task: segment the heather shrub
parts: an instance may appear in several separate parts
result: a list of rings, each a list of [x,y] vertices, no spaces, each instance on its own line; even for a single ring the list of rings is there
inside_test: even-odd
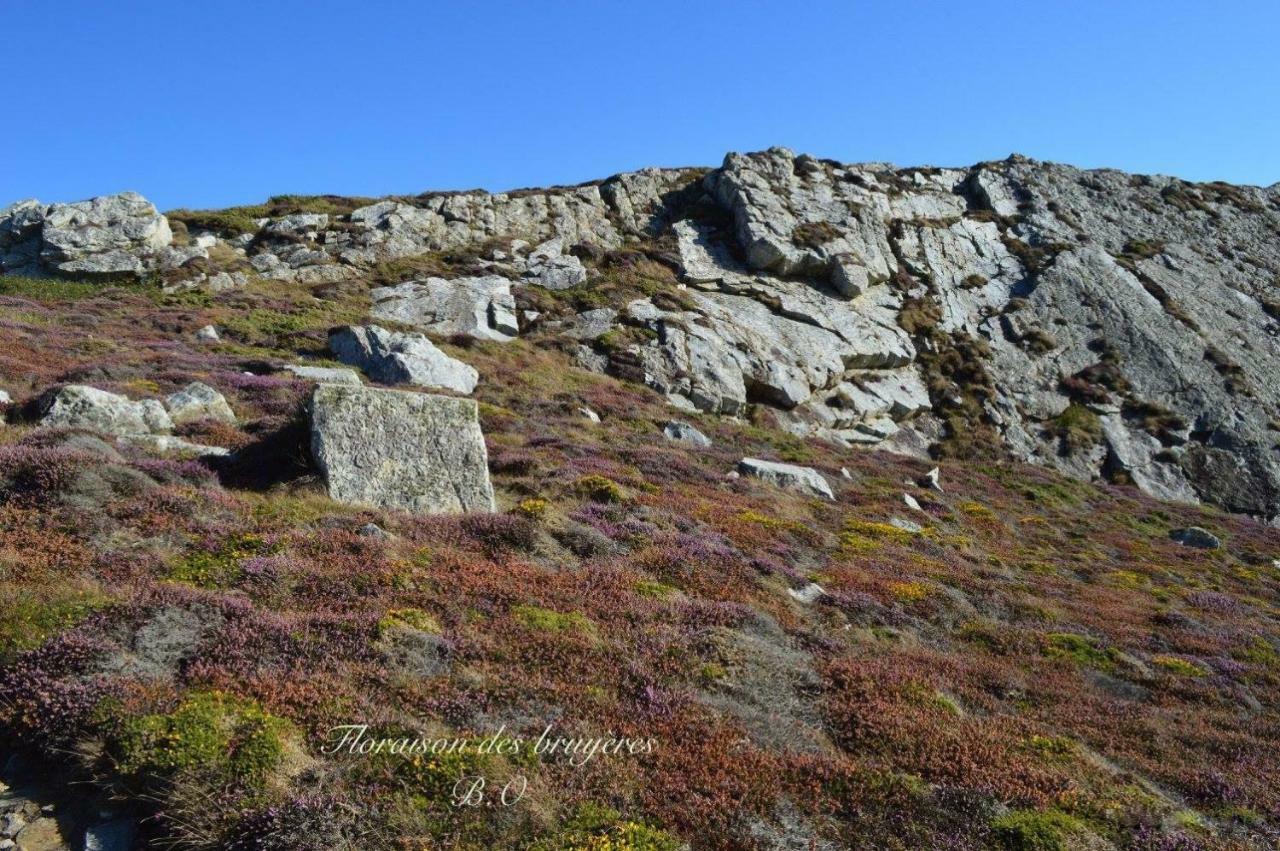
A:
[[[2,445],[0,449],[0,501],[17,500],[45,501],[51,499],[71,485],[85,465],[94,463],[98,460],[84,453],[57,447],[17,445]]]
[[[537,542],[537,528],[527,517],[517,514],[472,514],[464,517],[461,521],[462,528],[468,536],[477,542],[489,553],[496,555],[512,551],[519,552],[527,552],[533,550]]]
[[[370,826],[367,818],[347,801],[330,795],[310,794],[256,808],[241,814],[225,839],[225,848],[229,851],[330,851],[341,848],[357,848],[360,841],[367,841]]]

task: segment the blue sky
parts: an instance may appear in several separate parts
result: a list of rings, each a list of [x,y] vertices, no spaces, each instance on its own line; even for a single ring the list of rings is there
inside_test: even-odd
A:
[[[7,157],[0,169],[0,205],[23,196],[58,202],[134,188],[165,208],[226,206],[290,192],[372,195],[480,187],[494,190],[582,181],[648,165],[717,165],[727,150],[754,150],[775,144],[846,161],[885,160],[901,164],[965,165],[1017,151],[1040,159],[1266,185],[1280,180],[1280,2],[1089,1],[1057,2],[865,0],[782,2],[700,0],[629,2],[347,2],[279,0],[188,2],[125,0],[1,0],[7,72],[4,100]]]

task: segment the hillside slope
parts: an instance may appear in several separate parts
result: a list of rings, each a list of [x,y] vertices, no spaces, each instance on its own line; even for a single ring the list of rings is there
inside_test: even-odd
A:
[[[1275,516],[1277,192],[1094,172],[1016,160],[956,171],[837,165],[777,151],[728,158],[720,170],[645,171],[574,189],[393,199],[279,198],[259,208],[161,215],[135,195],[67,206],[22,205],[0,215],[0,388],[12,397],[0,435],[0,711],[4,826],[28,847],[77,847],[87,830],[203,848],[980,848],[1263,849],[1280,842],[1280,532],[1264,521]],[[435,516],[338,502],[314,460],[309,405],[316,381],[402,382],[390,362],[476,399],[497,511]],[[561,736],[652,739],[652,747],[575,761],[564,754],[369,755],[334,749],[334,727],[354,723],[374,737]],[[358,364],[334,341],[370,322],[422,343]],[[459,776],[525,790],[513,806],[454,806]],[[754,479],[744,457],[808,467],[832,496],[792,478]]]

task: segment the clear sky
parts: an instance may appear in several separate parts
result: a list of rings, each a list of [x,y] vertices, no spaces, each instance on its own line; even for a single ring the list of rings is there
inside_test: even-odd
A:
[[[6,75],[3,115],[6,156],[0,168],[0,205],[27,196],[58,202],[134,188],[165,209],[253,203],[279,193],[384,194],[481,187],[493,190],[578,182],[648,165],[716,165],[727,150],[754,150],[777,144],[844,161],[886,160],[903,165],[963,165],[1020,152],[1040,159],[1266,185],[1280,179],[1280,1],[1008,0],[836,0],[757,2],[752,0],[451,2],[358,0],[164,0],[0,0]]]

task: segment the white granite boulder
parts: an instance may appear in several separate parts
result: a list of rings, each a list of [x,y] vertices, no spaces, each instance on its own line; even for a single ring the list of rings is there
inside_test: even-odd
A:
[[[312,455],[325,477],[330,497],[342,503],[368,505],[428,514],[494,511],[496,506],[487,466],[487,451],[478,420],[477,405],[473,400],[411,392],[323,383],[315,388],[310,402]]]
[[[743,458],[738,465],[738,471],[741,475],[754,477],[780,488],[814,496],[819,496],[829,499],[835,499],[830,485],[822,474],[812,468],[752,458]]]
[[[449,356],[437,349],[425,335],[394,332],[375,325],[363,326],[344,326],[330,331],[329,347],[339,361],[359,368],[375,381],[387,384],[412,384],[425,387],[446,389],[465,394],[472,393],[478,381],[478,373],[473,367]]]

